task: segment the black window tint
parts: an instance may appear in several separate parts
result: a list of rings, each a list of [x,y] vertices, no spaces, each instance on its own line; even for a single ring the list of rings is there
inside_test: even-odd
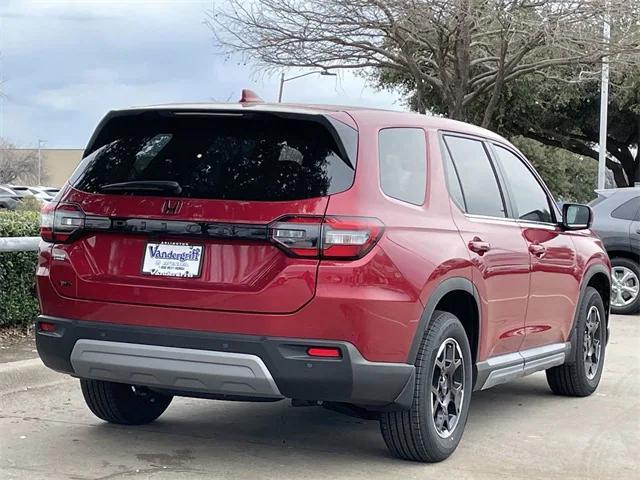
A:
[[[505,209],[495,172],[482,142],[466,138],[451,136],[446,136],[445,141],[450,152],[459,177],[466,204],[466,212],[472,214],[499,217],[505,217]]]
[[[210,199],[273,201],[287,201],[324,196],[346,190],[353,183],[355,158],[350,158],[346,148],[355,153],[354,147],[343,145],[331,124],[298,118],[286,118],[269,114],[183,115],[146,113],[113,118],[97,134],[97,139],[71,178],[71,183],[80,190],[99,193],[103,185],[134,181],[175,181],[181,186],[182,192],[171,196]],[[149,195],[149,193],[131,191],[125,193]],[[120,190],[104,193],[124,193]],[[357,141],[354,134],[349,140]]]
[[[443,150],[443,156],[445,168],[445,172],[448,189],[451,197],[461,210],[466,211],[466,207],[463,193],[460,184],[459,178],[448,151],[445,147]]]
[[[634,220],[640,209],[640,197],[634,197],[616,208],[612,211],[611,216],[614,218],[628,220]]]
[[[506,179],[510,186],[510,194],[513,199],[517,211],[514,216],[519,219],[533,221],[551,223],[553,219],[550,208],[549,199],[543,188],[534,175],[520,158],[513,153],[506,149],[496,145],[495,146],[498,158],[503,169]]]
[[[389,196],[413,204],[420,205],[424,203],[426,183],[426,143],[424,130],[414,128],[390,128],[379,131],[379,158],[381,182],[381,186],[384,193]]]

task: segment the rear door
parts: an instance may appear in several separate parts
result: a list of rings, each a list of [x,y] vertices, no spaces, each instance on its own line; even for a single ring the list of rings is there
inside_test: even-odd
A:
[[[632,194],[623,197],[624,201],[611,211],[609,223],[612,225],[611,230],[617,229],[619,231],[618,235],[623,237],[625,241],[624,243],[620,241],[618,243],[623,251],[629,250],[633,253],[640,255],[640,195],[636,195]],[[613,202],[619,201],[618,198],[622,196],[626,192],[615,195],[611,198]]]
[[[634,221],[630,224],[630,233],[631,249],[632,253],[636,255],[637,260],[640,264],[640,207],[639,207]],[[640,197],[638,200],[640,201]]]
[[[279,222],[303,224],[299,229],[277,229],[291,245],[313,241],[315,218],[324,215],[330,194],[348,189],[354,179],[356,132],[350,127],[321,115],[287,115],[271,113],[229,112],[142,111],[111,117],[99,128],[87,150],[86,155],[70,181],[71,186],[56,209],[56,224],[82,225],[82,229],[54,247],[51,278],[56,289],[65,296],[100,301],[215,310],[274,313],[295,312],[314,296],[318,258],[292,254],[269,240]]]

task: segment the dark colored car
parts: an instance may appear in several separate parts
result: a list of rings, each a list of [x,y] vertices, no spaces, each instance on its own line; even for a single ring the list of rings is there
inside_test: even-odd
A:
[[[593,230],[600,236],[610,257],[612,266],[612,289],[611,308],[613,313],[622,314],[631,314],[640,311],[640,187],[596,191],[599,197],[590,203],[594,213]]]
[[[419,461],[439,461],[449,456],[460,442],[473,392],[545,369],[551,390],[560,395],[587,396],[597,388],[603,369],[610,296],[610,264],[601,242],[589,230],[591,212],[588,206],[565,204],[563,217],[543,183],[521,153],[499,135],[470,125],[416,114],[332,106],[267,104],[244,97],[239,104],[157,106],[110,112],[90,140],[81,163],[57,199],[43,208],[37,284],[42,310],[36,329],[38,351],[46,366],[79,377],[86,404],[98,417],[115,424],[145,424],[158,418],[176,395],[232,400],[273,401],[289,397],[294,405],[316,404],[379,419],[384,440],[394,456]]]
[[[20,198],[10,187],[0,185],[0,209],[14,210],[15,209]]]

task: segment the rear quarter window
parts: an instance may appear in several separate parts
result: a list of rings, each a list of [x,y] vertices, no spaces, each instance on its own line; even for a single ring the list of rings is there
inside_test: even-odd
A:
[[[627,220],[635,220],[640,209],[640,196],[628,200],[613,210],[611,214],[612,218]]]
[[[383,192],[393,198],[416,205],[420,205],[424,203],[426,187],[426,171],[427,165],[425,132],[420,128],[387,128],[380,131],[378,136],[379,150],[380,181]]]

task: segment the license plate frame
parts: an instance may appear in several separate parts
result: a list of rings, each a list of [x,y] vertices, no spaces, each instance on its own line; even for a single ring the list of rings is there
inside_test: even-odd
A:
[[[204,252],[204,245],[195,243],[162,241],[155,242],[147,242],[142,256],[141,273],[148,276],[170,278],[187,278],[192,279],[201,277]]]

